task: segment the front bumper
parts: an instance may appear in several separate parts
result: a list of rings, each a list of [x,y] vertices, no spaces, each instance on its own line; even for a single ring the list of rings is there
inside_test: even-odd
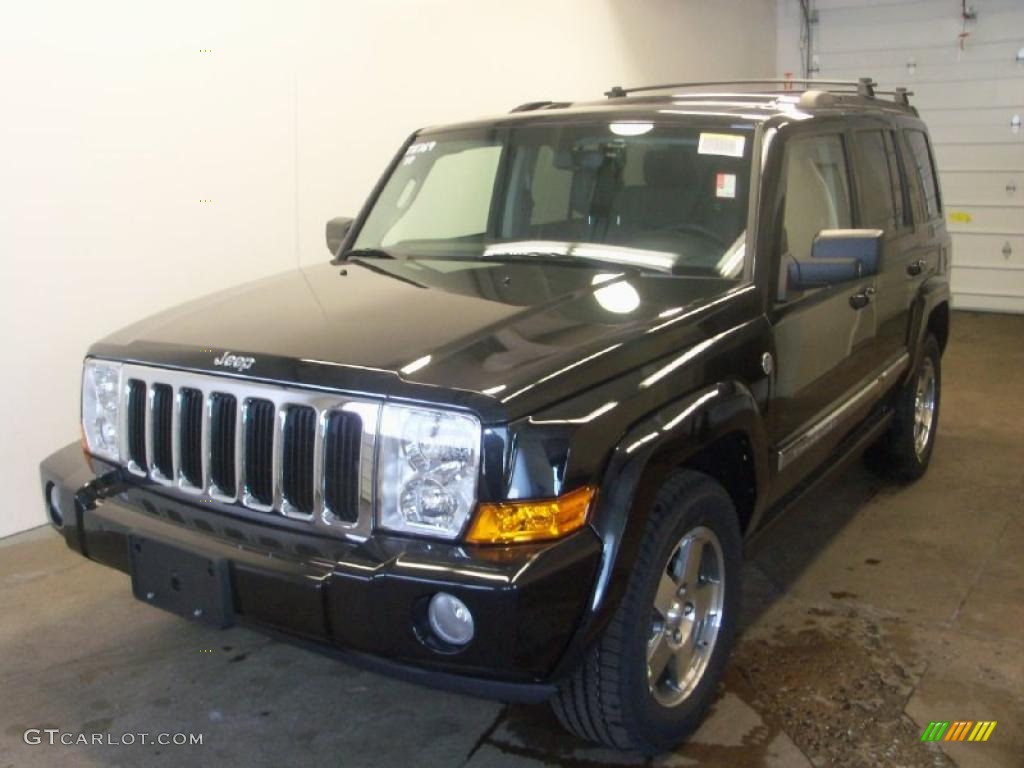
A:
[[[235,620],[368,667],[425,684],[508,701],[540,701],[554,692],[553,670],[558,666],[585,614],[601,556],[601,541],[588,527],[558,542],[510,547],[476,547],[376,535],[360,543],[276,526],[274,516],[257,523],[180,499],[159,486],[142,485],[121,470],[84,455],[76,443],[50,456],[40,465],[44,499],[55,493],[63,520],[60,529],[69,547],[92,560],[131,573],[129,537],[142,537],[227,563],[231,612]],[[475,637],[459,651],[439,650],[424,639],[425,605],[440,590],[456,595],[472,610],[475,622]]]

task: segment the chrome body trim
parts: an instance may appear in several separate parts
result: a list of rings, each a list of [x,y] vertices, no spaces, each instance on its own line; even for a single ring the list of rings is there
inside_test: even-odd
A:
[[[119,462],[135,474],[194,497],[202,495],[222,503],[239,505],[255,512],[277,514],[352,538],[364,539],[371,534],[373,525],[374,473],[377,429],[382,402],[261,382],[229,376],[212,375],[126,363],[122,370],[120,411]],[[335,409],[356,413],[361,417],[362,429],[359,452],[358,491],[358,517],[354,523],[340,519],[325,505],[325,443],[327,418]],[[314,510],[311,515],[295,508],[283,494],[283,435],[288,408],[306,405],[314,410],[317,425],[314,449],[313,487]],[[261,505],[248,491],[248,480],[245,475],[245,435],[251,402],[256,399],[269,401],[274,406],[272,462],[273,504]],[[234,445],[235,493],[229,495],[212,481],[212,397],[214,393],[234,396],[236,405]],[[198,390],[203,395],[201,440],[202,487],[192,485],[181,475],[181,392],[184,387]],[[153,429],[154,415],[154,387],[158,384],[169,385],[172,391],[172,446],[173,478],[164,477],[155,466]],[[127,434],[129,382],[134,379],[146,384],[145,439],[148,468],[131,467]]]
[[[909,366],[909,354],[903,351],[896,359],[889,363],[863,386],[830,410],[822,417],[814,422],[806,429],[784,443],[776,452],[778,471],[781,471],[802,455],[827,434],[837,427],[855,409],[881,390]]]

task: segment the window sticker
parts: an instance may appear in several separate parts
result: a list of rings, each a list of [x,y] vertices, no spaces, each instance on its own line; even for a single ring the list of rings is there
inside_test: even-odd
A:
[[[716,197],[721,198],[729,198],[731,199],[736,197],[736,175],[727,173],[717,173],[716,178]]]
[[[733,157],[743,157],[746,136],[729,134],[707,133],[702,132],[699,137],[698,154],[719,155]]]
[[[405,154],[408,155],[414,155],[427,153],[433,150],[436,145],[436,141],[430,141],[426,142],[422,142],[410,145]]]
[[[402,161],[402,165],[407,166],[415,162],[418,156],[432,151],[436,145],[436,141],[429,141],[427,142],[422,142],[410,145],[406,151],[405,155]]]

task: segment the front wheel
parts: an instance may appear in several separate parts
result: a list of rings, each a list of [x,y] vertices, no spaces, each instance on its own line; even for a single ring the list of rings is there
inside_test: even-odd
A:
[[[715,480],[693,471],[680,471],[662,487],[646,525],[639,553],[620,604],[605,631],[551,702],[558,719],[566,728],[582,738],[617,748],[652,754],[673,748],[699,725],[711,702],[734,639],[740,593],[741,539],[736,512],[728,493]]]

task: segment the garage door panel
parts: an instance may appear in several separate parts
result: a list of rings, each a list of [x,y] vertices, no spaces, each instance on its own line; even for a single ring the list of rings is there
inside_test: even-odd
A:
[[[843,18],[849,23],[864,22],[866,12],[870,11],[880,17],[884,16],[885,21],[898,20],[914,22],[921,19],[949,17],[951,7],[956,7],[959,3],[941,2],[934,0],[899,0],[895,3],[891,0],[816,0],[813,6],[823,12],[828,12],[830,17]],[[986,13],[1005,12],[1019,7],[1019,0],[983,0],[982,7]]]
[[[929,109],[926,118],[933,135],[938,128],[964,126],[996,126],[1002,128],[1009,129],[1011,119],[1016,114],[1020,114],[1024,120],[1024,103],[1016,107],[1003,107],[965,110],[961,109]]]
[[[934,77],[931,73],[931,66],[948,65],[949,70],[955,71],[958,66],[965,65],[978,72],[979,77],[991,76],[991,71],[984,71],[986,65],[1015,66],[1015,55],[1021,44],[1016,38],[999,41],[983,41],[976,38],[960,53],[955,44],[917,46],[918,40],[908,41],[901,45],[885,49],[879,49],[869,40],[860,48],[847,51],[815,49],[822,72],[822,76],[833,77],[838,73],[857,73],[856,77],[868,75],[879,78],[876,72],[885,69],[896,72],[896,80],[914,82],[905,69],[908,59],[913,58],[917,65],[916,77],[927,79]],[[870,51],[870,58],[864,55]]]
[[[855,63],[844,65],[833,60],[837,54],[818,54],[822,77],[841,79],[857,79],[863,76],[870,76],[883,87],[905,86],[916,93],[917,86],[934,83],[982,81],[992,77],[994,64],[998,63],[998,68],[1007,77],[1012,77],[1017,66],[1014,61],[1015,49],[1002,59],[956,61],[954,56],[950,61],[939,63],[923,63],[916,50],[905,50],[893,52],[899,57],[897,61],[884,65],[874,61],[866,72],[862,69],[863,64]],[[911,60],[914,64],[914,74],[909,71],[908,64]]]
[[[952,202],[947,202],[946,209],[948,226],[951,232],[1024,234],[1024,206],[999,206],[957,205]]]
[[[820,9],[819,51],[824,52],[862,49],[865,45],[875,48],[906,48],[920,41],[947,41],[954,48],[963,26],[952,4],[935,2],[890,5],[873,17],[862,8],[827,11]],[[969,25],[969,31],[990,39],[999,36],[1009,39],[1016,24],[1017,10],[1007,6],[1001,12],[988,8],[983,12],[979,11],[979,22]]]
[[[1010,235],[990,233],[952,232],[952,263],[954,267],[1016,268],[1024,268],[1024,235]]]
[[[945,144],[936,142],[934,146],[936,161],[940,172],[950,169],[977,170],[986,170],[990,171],[1002,169],[1024,170],[1024,146],[1019,143],[1007,144],[966,143],[954,144]]]
[[[989,269],[965,267],[961,268],[954,267],[952,271],[951,287],[954,293],[970,293],[982,295],[1014,297],[1024,297],[1024,269]]]
[[[935,125],[929,120],[929,127],[932,138],[935,143],[951,144],[962,143],[1015,144],[1020,152],[1024,152],[1024,134],[1019,131],[1016,135],[1011,131],[1010,121],[1008,117],[1002,125],[975,125],[967,124],[954,126],[946,125]],[[1024,108],[1019,114],[1024,120]]]
[[[953,295],[952,302],[954,309],[988,312],[1024,313],[1024,297],[1007,296],[998,294],[961,292]]]
[[[912,89],[914,93],[913,102],[920,109],[943,108],[957,107],[962,108],[990,108],[997,107],[1016,108],[1024,103],[1024,76],[960,84],[926,83],[917,83]]]
[[[961,206],[973,204],[1024,204],[1024,169],[1017,171],[968,171],[956,172],[946,171],[940,175],[941,192],[948,207]]]

